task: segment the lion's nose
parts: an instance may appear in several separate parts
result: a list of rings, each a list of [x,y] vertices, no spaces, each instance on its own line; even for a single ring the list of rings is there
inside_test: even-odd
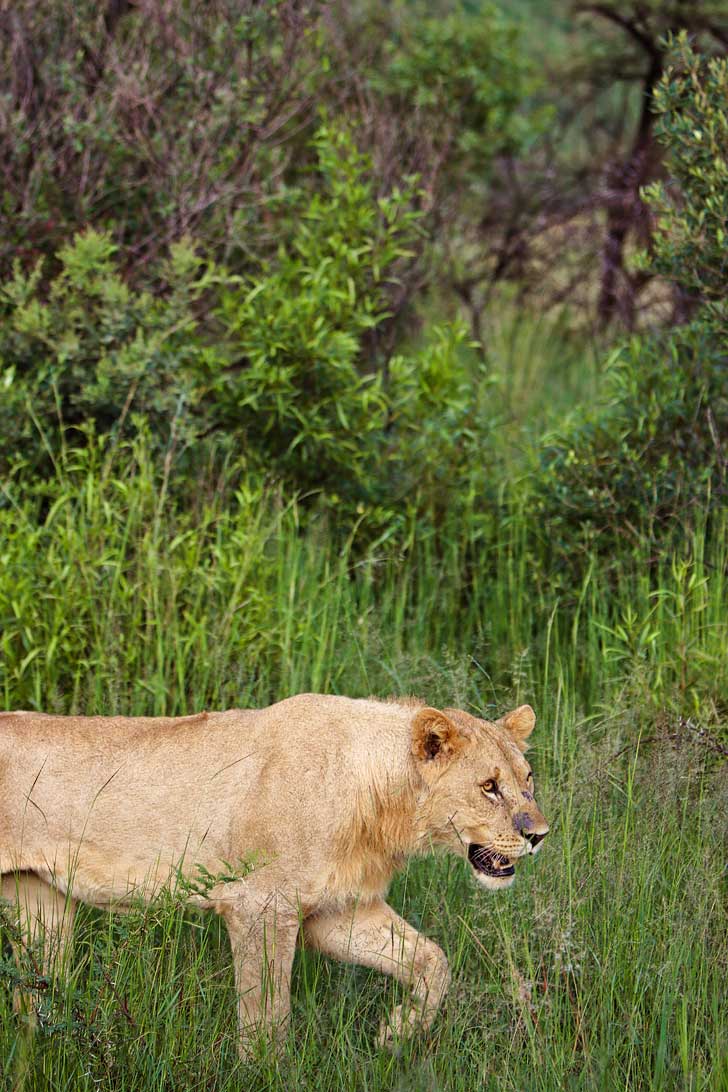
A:
[[[523,835],[531,845],[534,850],[545,837],[547,832],[541,833],[528,833],[524,832]]]
[[[531,852],[535,852],[536,848],[547,834],[549,829],[544,823],[535,821],[533,817],[525,812],[520,812],[515,815],[513,820],[515,829],[522,837],[530,843]],[[537,825],[541,827],[540,831],[534,830]]]

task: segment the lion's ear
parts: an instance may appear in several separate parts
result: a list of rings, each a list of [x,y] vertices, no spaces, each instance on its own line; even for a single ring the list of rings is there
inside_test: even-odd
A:
[[[412,723],[412,753],[416,758],[428,762],[437,759],[447,759],[453,757],[466,744],[466,739],[454,723],[443,713],[433,708],[426,707],[419,710]]]
[[[526,741],[533,731],[535,724],[535,713],[530,705],[525,704],[506,714],[495,723],[504,728],[512,737],[514,741],[523,752],[528,746]]]

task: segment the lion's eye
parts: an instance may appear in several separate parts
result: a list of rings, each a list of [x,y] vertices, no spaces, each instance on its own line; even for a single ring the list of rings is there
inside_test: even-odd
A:
[[[481,783],[480,788],[484,794],[492,796],[497,796],[501,794],[496,780],[491,778]]]

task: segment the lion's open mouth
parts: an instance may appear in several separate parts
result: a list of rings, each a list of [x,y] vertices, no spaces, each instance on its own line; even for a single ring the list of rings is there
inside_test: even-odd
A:
[[[468,858],[474,869],[491,877],[505,877],[512,876],[515,870],[513,865],[508,858],[482,845],[471,843],[468,847]]]

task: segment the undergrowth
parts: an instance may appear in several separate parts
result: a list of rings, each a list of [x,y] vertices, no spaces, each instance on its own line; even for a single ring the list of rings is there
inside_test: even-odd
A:
[[[0,977],[0,1049],[7,1088],[39,1089],[392,1089],[718,1089],[728,1086],[725,993],[728,923],[720,862],[728,792],[725,762],[726,625],[724,532],[695,530],[680,550],[656,559],[649,543],[623,560],[617,574],[594,557],[578,587],[548,580],[522,497],[500,522],[442,525],[440,531],[358,549],[355,539],[342,541],[329,517],[303,517],[296,504],[239,473],[200,484],[185,509],[170,501],[168,483],[137,445],[108,457],[92,445],[62,455],[53,488],[36,493],[11,482],[0,517],[0,683],[3,705],[63,712],[183,713],[204,708],[261,704],[307,689],[360,695],[417,693],[434,704],[454,704],[488,715],[524,700],[533,703],[539,718],[532,758],[541,802],[554,830],[541,855],[521,868],[512,892],[488,897],[474,889],[462,862],[445,858],[414,862],[393,886],[394,905],[445,948],[454,969],[454,985],[433,1033],[387,1055],[374,1048],[374,1030],[399,988],[379,976],[304,953],[296,958],[292,1028],[283,1057],[244,1066],[236,1055],[234,989],[227,943],[214,919],[161,903],[119,919],[85,908],[78,917],[75,960],[62,985],[36,980],[39,1031],[30,1038],[12,1011],[13,962],[5,949]],[[22,972],[33,986],[32,952]]]

